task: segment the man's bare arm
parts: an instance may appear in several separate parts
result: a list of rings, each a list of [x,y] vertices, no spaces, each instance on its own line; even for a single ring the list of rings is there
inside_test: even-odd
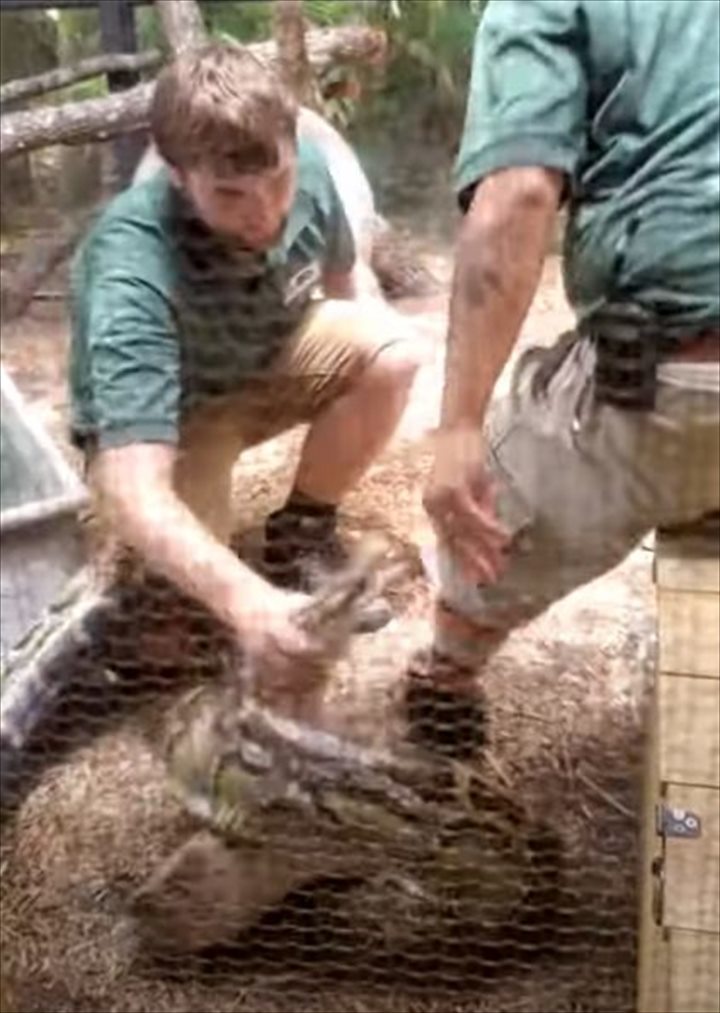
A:
[[[173,470],[177,454],[175,449],[167,445],[139,443],[101,451],[95,463],[93,476],[103,501],[102,507],[113,530],[124,543],[136,550],[151,568],[206,605],[217,617],[230,625],[242,635],[251,634],[270,598],[278,593],[244,564],[209,532],[175,493],[173,486]]]
[[[495,384],[513,349],[539,280],[564,182],[561,174],[537,168],[514,168],[489,176],[478,188],[462,229],[457,250],[451,304],[441,423],[434,463],[424,503],[440,537],[471,576],[483,581],[494,581],[503,570],[507,535],[495,516],[492,489],[485,469],[482,427]]]
[[[562,193],[563,175],[557,172],[540,168],[511,168],[491,175],[479,185],[462,228],[457,250],[450,313],[446,375],[442,415],[442,428],[481,425],[495,384],[512,351],[537,286]]]

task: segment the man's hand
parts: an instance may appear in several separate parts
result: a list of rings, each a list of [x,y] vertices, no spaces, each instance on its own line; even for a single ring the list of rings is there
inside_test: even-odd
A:
[[[457,249],[451,300],[445,380],[439,436],[431,482],[425,497],[426,508],[442,541],[472,578],[488,583],[497,580],[503,570],[509,537],[495,517],[493,491],[484,460],[482,430],[495,385],[508,361],[538,282],[563,187],[563,175],[540,167],[516,167],[493,173],[480,183],[462,227]]]
[[[492,482],[484,464],[484,444],[479,428],[467,427],[447,431],[439,435],[431,478],[424,497],[424,504],[439,539],[470,578],[485,583],[491,583],[498,579],[505,567],[505,550],[509,543],[509,535],[496,517]]]
[[[325,676],[323,668],[327,646],[318,638],[306,632],[301,624],[301,610],[310,600],[307,596],[279,590],[268,584],[261,589],[254,588],[251,602],[246,600],[234,626],[245,655],[254,690],[261,699],[279,694],[300,695],[315,689]]]
[[[258,682],[300,693],[320,678],[322,646],[303,632],[296,615],[308,598],[277,590],[238,559],[234,552],[217,540],[180,499],[173,488],[173,475],[176,453],[173,447],[147,444],[134,444],[101,452],[94,466],[94,480],[105,500],[106,518],[121,542],[134,548],[154,572],[160,573],[203,604],[237,633]]]

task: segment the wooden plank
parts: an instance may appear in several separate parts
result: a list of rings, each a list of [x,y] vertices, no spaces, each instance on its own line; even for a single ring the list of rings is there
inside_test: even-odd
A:
[[[695,593],[667,590],[660,588],[658,592],[658,613],[659,667],[662,674],[678,674],[720,678],[720,595],[705,592]]]
[[[655,811],[660,798],[658,733],[659,733],[657,682],[649,704],[646,722],[646,752],[645,759],[642,840],[641,898],[639,923],[639,950],[637,987],[638,997],[637,1008],[640,1013],[668,1013],[669,991],[669,956],[664,931],[656,922],[656,897],[659,884],[653,872],[653,863],[662,856],[662,845],[655,828]]]
[[[659,734],[660,776],[662,780],[682,784],[720,788],[720,679],[660,675],[659,683]]]
[[[97,8],[102,0],[0,0],[0,13],[7,11],[12,12],[33,10],[88,8]],[[135,6],[149,6],[154,0],[128,0]]]
[[[641,943],[640,973],[637,1009],[639,1013],[672,1013],[670,1004],[671,1000],[669,933],[652,922],[644,927]]]
[[[720,594],[720,558],[710,546],[707,555],[685,555],[659,549],[656,554],[655,579],[659,587],[668,590],[704,592]]]
[[[720,1009],[720,935],[682,931],[672,931],[669,935],[670,975],[670,1013],[717,1013]]]
[[[137,53],[138,48],[134,9],[128,0],[114,0],[114,3],[102,3],[99,7],[100,30],[102,46],[105,52]],[[133,133],[118,136],[112,140],[115,156],[116,182],[120,188],[127,186],[140,159],[146,143],[144,135]],[[108,88],[112,94],[131,88],[140,82],[140,75],[134,71],[118,71],[107,74]]]
[[[681,535],[664,533],[657,533],[655,545],[655,578],[658,586],[669,590],[706,592],[720,594],[720,544],[716,532],[712,534],[699,527]]]
[[[698,839],[667,838],[665,842],[665,881],[663,923],[667,928],[720,933],[720,791],[711,788],[676,785],[667,785],[667,802],[670,807],[694,811],[702,821],[701,835]]]

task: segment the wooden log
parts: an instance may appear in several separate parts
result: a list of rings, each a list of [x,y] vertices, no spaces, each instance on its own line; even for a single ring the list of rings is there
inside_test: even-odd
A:
[[[36,76],[8,82],[0,87],[0,105],[4,106],[34,98],[39,95],[62,89],[78,82],[117,72],[140,72],[156,68],[163,58],[159,50],[153,49],[139,54],[107,54],[82,60],[74,64],[58,68]]]
[[[273,34],[278,53],[279,76],[301,104],[319,111],[321,103],[318,87],[308,56],[305,43],[306,24],[303,15],[302,0],[275,0],[273,7]]]
[[[207,37],[201,12],[197,3],[192,0],[183,0],[182,4],[174,0],[155,0],[155,7],[160,19],[164,34],[174,54],[178,55],[201,45],[206,41]]]
[[[77,144],[110,139],[118,134],[147,128],[150,102],[154,84],[148,82],[109,97],[5,114],[0,122],[0,158],[5,158],[22,151],[28,151],[55,144]],[[336,64],[368,64],[383,59],[387,41],[381,31],[363,26],[345,26],[307,32],[306,41],[309,60],[317,74]],[[278,58],[274,41],[250,45],[248,49],[261,60],[273,65]]]
[[[0,157],[4,158],[21,151],[29,151],[56,144],[78,144],[107,140],[118,134],[146,128],[148,124],[148,114],[153,84],[145,83],[113,96],[6,114],[0,122]]]

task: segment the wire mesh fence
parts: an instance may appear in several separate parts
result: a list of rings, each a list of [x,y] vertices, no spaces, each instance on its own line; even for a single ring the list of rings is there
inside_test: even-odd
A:
[[[627,577],[609,582],[604,596],[569,603],[547,624],[503,652],[487,677],[492,706],[492,748],[476,760],[462,762],[430,754],[408,743],[400,699],[404,667],[427,633],[428,591],[402,530],[390,531],[390,557],[410,564],[390,591],[397,619],[371,637],[358,637],[325,675],[323,692],[301,716],[277,703],[267,708],[237,693],[238,652],[220,623],[165,582],[125,565],[79,638],[65,643],[55,658],[65,689],[51,703],[16,768],[10,751],[2,756],[5,785],[16,771],[26,798],[3,826],[3,974],[21,1009],[183,1010],[630,1010],[635,1000],[646,679],[653,666],[653,633],[648,611],[649,552],[638,553]],[[56,615],[59,631],[83,596],[79,590]],[[394,494],[395,507],[407,518],[409,489]],[[47,642],[24,647],[35,657]],[[260,521],[266,504],[261,500],[253,510]]]
[[[405,694],[408,668],[429,636],[435,590],[425,575],[414,536],[430,451],[420,439],[390,449],[348,503],[341,532],[360,552],[335,574],[314,583],[309,616],[327,639],[325,659],[296,675],[304,690],[264,694],[263,672],[250,670],[241,642],[207,609],[124,551],[80,570],[80,554],[70,554],[76,577],[50,612],[32,559],[55,565],[56,556],[32,538],[10,567],[3,530],[3,604],[21,613],[24,640],[14,641],[3,680],[1,941],[3,1012],[80,1011],[190,1013],[496,1013],[613,1013],[637,1009],[639,963],[672,1011],[712,1009],[717,981],[718,703],[716,539],[702,540],[703,587],[684,580],[663,588],[656,608],[650,547],[636,547],[622,565],[554,606],[512,636],[484,670],[483,748],[478,748],[477,709],[437,701],[423,720],[443,726],[432,738],[453,748],[427,748],[410,734]],[[243,385],[244,409],[227,441],[227,416],[214,416],[195,450],[201,465],[187,498],[224,526],[232,460],[243,449],[311,419],[338,375],[327,370],[277,376],[254,386],[247,377],[307,314],[318,278],[299,261],[269,273],[265,259],[227,245],[169,206],[181,285],[173,307],[184,319],[182,362],[188,412]],[[240,488],[244,517],[230,544],[243,560],[260,569],[260,530],[287,482],[289,442],[269,468],[257,448],[244,455],[246,472],[262,468],[263,480]],[[2,413],[3,511],[45,500],[41,449],[14,438],[20,423]],[[381,586],[394,619],[371,635],[351,636],[352,619]],[[573,476],[537,461],[540,480],[573,496]],[[597,503],[584,520],[584,542],[605,553]],[[383,557],[363,556],[363,535],[378,528],[386,541]],[[363,337],[382,338],[385,324],[367,310]],[[242,379],[227,370],[243,337]],[[154,409],[163,399],[163,379],[148,400]],[[97,547],[98,530],[87,526],[88,547]],[[60,550],[77,535],[60,529]],[[691,481],[678,497],[699,495]],[[139,256],[130,245],[123,268]],[[228,465],[220,483],[212,467]]]

